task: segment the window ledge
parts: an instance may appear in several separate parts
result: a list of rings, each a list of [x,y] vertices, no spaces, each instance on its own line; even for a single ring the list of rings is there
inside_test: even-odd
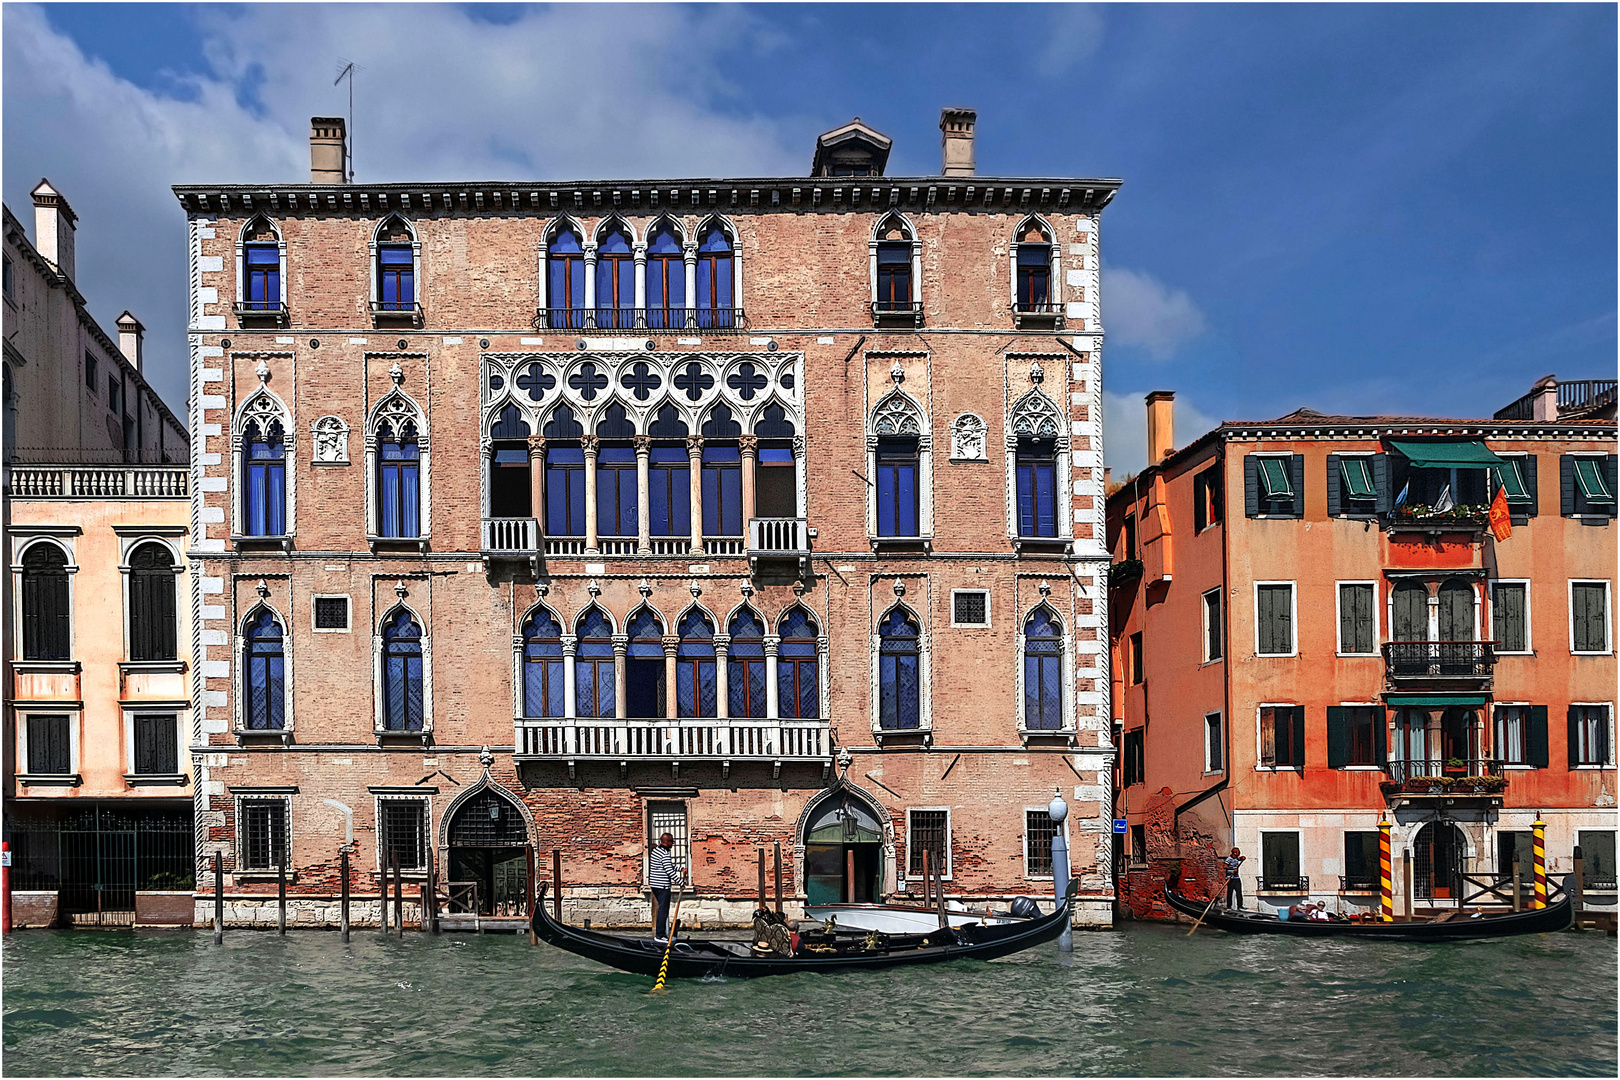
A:
[[[185,786],[190,779],[186,774],[176,773],[172,774],[122,774],[125,781],[130,787],[151,786]]]
[[[251,742],[267,742],[278,741],[285,745],[291,745],[294,740],[293,730],[289,726],[281,729],[235,729],[233,733],[239,746]]]
[[[280,876],[275,869],[261,869],[239,870],[233,873],[232,878],[237,883],[249,883],[262,882],[275,883],[280,880]],[[296,871],[288,870],[285,879],[289,884],[299,881],[299,876]]]
[[[1346,765],[1338,767],[1336,771],[1353,772],[1376,772],[1380,773],[1384,771],[1382,766],[1370,764],[1356,764],[1352,765]]]
[[[36,774],[20,773],[16,775],[17,782],[23,787],[77,787],[82,785],[83,781],[82,777],[79,773],[59,774]]]
[[[255,307],[238,302],[232,306],[240,328],[284,328],[290,325],[290,317],[287,307],[283,304],[278,303],[272,307]]]
[[[1365,653],[1345,652],[1335,652],[1335,656],[1339,658],[1381,659],[1382,654],[1378,652]]]
[[[1292,766],[1270,766],[1258,765],[1254,767],[1254,772],[1269,773],[1289,773],[1298,774],[1304,771],[1298,767]]]
[[[430,537],[426,536],[412,537],[386,537],[367,534],[367,544],[373,552],[380,550],[392,550],[396,551],[410,549],[415,550],[422,554],[426,554],[430,547]]]
[[[933,537],[930,533],[924,536],[901,537],[897,536],[870,536],[869,539],[874,552],[886,550],[931,552]]]
[[[1502,765],[1503,770],[1522,771],[1534,771],[1540,767],[1527,764],[1520,764],[1506,763]]]
[[[162,661],[120,661],[118,667],[123,674],[147,673],[184,673],[187,669],[186,661],[177,659]]]
[[[1040,743],[1059,742],[1072,747],[1076,739],[1076,731],[1074,727],[1068,725],[1058,728],[1028,728],[1020,724],[1018,728],[1018,734],[1022,742],[1027,745],[1033,740]]]
[[[1612,769],[1615,767],[1611,764],[1579,764],[1571,767],[1571,771],[1599,771]]]
[[[1606,657],[1614,655],[1611,650],[1599,651],[1583,651],[1571,650],[1571,656],[1583,656]]]
[[[919,328],[924,325],[923,308],[920,302],[893,309],[881,310],[874,305],[872,312],[874,328]]]
[[[37,660],[18,660],[12,662],[13,670],[19,674],[79,674],[82,670],[82,663],[76,660],[49,661]]]
[[[1010,538],[1017,552],[1021,552],[1063,554],[1067,552],[1072,540],[1066,537],[1033,537],[1015,536]]]
[[[419,731],[412,731],[393,729],[374,729],[373,733],[380,747],[386,742],[398,743],[403,742],[420,742],[424,747],[432,744],[432,732],[430,727]]]
[[[920,739],[923,745],[931,747],[933,740],[933,735],[931,724],[926,724],[913,728],[885,728],[874,722],[871,727],[871,732],[880,749],[885,739],[902,740]]]
[[[421,304],[413,303],[406,307],[385,308],[382,302],[372,300],[371,307],[374,326],[378,328],[407,326],[420,329],[424,324],[423,310]]]
[[[1015,329],[1021,330],[1032,329],[1047,329],[1062,330],[1065,324],[1064,315],[1058,303],[1043,306],[1050,310],[1022,309],[1015,306],[1012,310]]]
[[[409,882],[425,883],[428,877],[426,869],[414,869],[402,868],[399,877]],[[373,870],[368,873],[373,881],[381,883],[385,876],[390,884],[396,879],[391,870],[387,872]],[[389,892],[389,902],[392,902],[392,893]],[[418,899],[406,896],[406,899]]]
[[[260,536],[232,534],[231,539],[232,544],[238,549],[260,549],[277,548],[288,551],[292,551],[293,543],[293,538],[291,534],[286,534],[270,536]]]

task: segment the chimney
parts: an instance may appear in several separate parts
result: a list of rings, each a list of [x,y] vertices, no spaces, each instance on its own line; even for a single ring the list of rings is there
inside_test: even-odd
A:
[[[75,275],[75,246],[76,216],[63,196],[50,185],[48,179],[43,178],[31,193],[35,208],[35,249],[71,281]]]
[[[138,373],[143,373],[142,347],[144,326],[126,309],[116,320],[119,336],[120,350]]]
[[[942,134],[942,174],[948,176],[970,176],[975,174],[974,143],[974,130],[976,122],[976,110],[962,108],[946,108],[941,111],[940,127]]]
[[[312,117],[310,140],[311,168],[310,183],[315,184],[343,184],[348,182],[346,166],[346,127],[344,117]]]
[[[1533,396],[1532,407],[1532,419],[1536,421],[1554,421],[1558,420],[1557,392],[1558,384],[1555,375],[1549,374],[1536,382],[1530,391]]]
[[[1173,427],[1173,411],[1174,391],[1159,390],[1151,392],[1146,396],[1147,412],[1147,454],[1149,466],[1157,465],[1174,450]]]

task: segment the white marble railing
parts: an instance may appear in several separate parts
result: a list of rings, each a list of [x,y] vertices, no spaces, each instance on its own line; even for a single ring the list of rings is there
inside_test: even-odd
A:
[[[828,720],[742,718],[634,719],[580,717],[576,718],[516,718],[515,723],[515,756],[522,758],[652,758],[668,760],[689,759],[828,759],[833,754]]]
[[[9,493],[16,498],[104,499],[109,498],[166,498],[183,499],[189,496],[189,474],[186,466],[80,466],[15,464],[9,467]]]

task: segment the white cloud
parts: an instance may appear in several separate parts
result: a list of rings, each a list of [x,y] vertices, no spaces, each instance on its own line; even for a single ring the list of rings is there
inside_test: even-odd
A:
[[[1065,74],[1076,64],[1092,56],[1100,46],[1104,30],[1104,14],[1100,7],[1088,5],[1055,4],[1045,8],[1052,15],[1046,29],[1045,41],[1036,60],[1036,69],[1042,76],[1053,77]]]
[[[492,25],[449,5],[380,6],[307,4],[232,7],[204,13],[202,33],[212,72],[183,80],[177,88],[190,100],[132,85],[54,30],[38,7],[8,4],[4,8],[5,198],[25,224],[32,224],[28,190],[45,174],[65,194],[79,215],[78,284],[104,328],[127,306],[147,325],[148,374],[171,408],[182,413],[186,387],[184,219],[170,184],[305,181],[308,174],[308,118],[346,112],[347,91],[333,86],[339,53],[360,65],[354,117],[357,181],[754,175],[798,174],[808,165],[811,145],[788,146],[777,124],[757,117],[721,69],[725,57],[756,57],[770,48],[753,17],[737,9],[565,4],[531,11],[507,25]]]
[[[1104,415],[1104,447],[1105,465],[1112,470],[1113,478],[1118,480],[1141,471],[1147,465],[1147,453],[1145,392],[1124,394],[1105,391],[1103,395]],[[1219,421],[1202,412],[1179,395],[1172,410],[1173,441],[1175,448],[1184,447],[1219,425]]]
[[[1186,291],[1168,287],[1147,273],[1120,268],[1105,268],[1103,272],[1103,321],[1112,342],[1141,346],[1155,359],[1167,359],[1182,344],[1202,334],[1207,327],[1204,316]]]

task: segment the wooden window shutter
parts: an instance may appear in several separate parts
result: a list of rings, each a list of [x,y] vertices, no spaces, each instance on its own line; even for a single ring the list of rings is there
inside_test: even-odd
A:
[[[1572,769],[1580,764],[1579,741],[1579,735],[1580,713],[1577,706],[1570,705],[1567,710],[1568,765]]]
[[[1292,720],[1293,730],[1293,736],[1291,749],[1293,757],[1292,765],[1297,768],[1303,770],[1305,763],[1305,710],[1303,706],[1294,706]]]
[[[1529,517],[1537,516],[1539,509],[1539,498],[1537,482],[1537,467],[1538,455],[1531,453],[1520,459],[1521,474],[1530,501],[1513,508]]]
[[[1291,457],[1291,479],[1294,492],[1291,516],[1295,518],[1303,518],[1305,486],[1305,478],[1304,455],[1296,454]]]
[[[1377,763],[1382,766],[1387,763],[1388,751],[1387,710],[1381,706],[1376,706],[1372,708],[1374,729],[1374,744]]]
[[[1244,482],[1245,512],[1247,517],[1253,518],[1259,516],[1258,463],[1253,454],[1244,456]]]
[[[1208,486],[1208,473],[1201,473],[1194,477],[1194,533],[1200,532],[1208,525],[1206,509],[1206,494]]]
[[[1561,455],[1560,460],[1560,515],[1566,517],[1575,514],[1575,481],[1574,458],[1569,455]]]
[[[1380,453],[1372,456],[1371,471],[1376,494],[1375,509],[1379,514],[1388,513],[1392,507],[1394,493],[1391,489],[1388,454]]]
[[[1326,482],[1327,512],[1330,517],[1338,516],[1341,512],[1341,485],[1339,455],[1330,453],[1327,457],[1327,478]]]
[[[1547,768],[1549,764],[1548,709],[1543,705],[1531,705],[1528,711],[1528,729],[1526,735],[1526,762],[1534,768]]]
[[[1345,707],[1330,706],[1326,710],[1327,755],[1329,768],[1338,769],[1345,767],[1349,759],[1349,740]]]
[[[1610,454],[1605,457],[1604,465],[1606,481],[1611,497],[1606,509],[1609,517],[1616,517],[1620,509],[1620,484],[1620,455]]]

